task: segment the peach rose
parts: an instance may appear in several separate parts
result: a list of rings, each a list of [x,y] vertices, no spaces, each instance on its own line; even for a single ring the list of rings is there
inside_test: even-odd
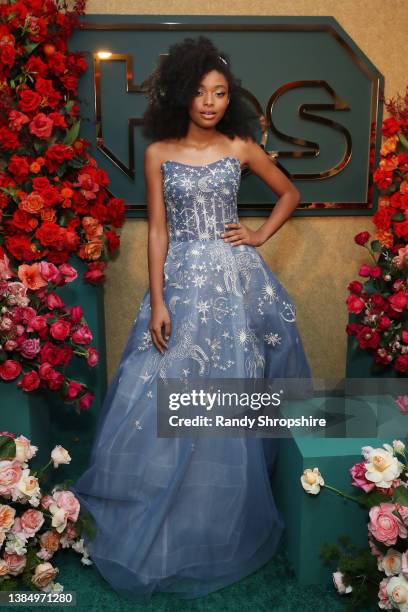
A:
[[[16,461],[11,461],[5,460],[0,462],[0,495],[5,495],[10,494],[12,489],[16,486],[20,478],[21,478],[22,470],[18,462]]]
[[[387,585],[387,593],[389,597],[391,602],[394,606],[400,610],[407,610],[408,606],[408,583],[404,576],[400,575],[401,576],[395,576],[390,579]]]
[[[49,530],[45,532],[40,536],[40,543],[42,547],[50,551],[55,552],[59,549],[60,541],[60,536],[55,530]]]
[[[63,508],[67,513],[67,519],[73,522],[77,521],[80,509],[80,504],[78,500],[72,492],[65,490],[57,491],[52,495],[55,501],[59,508]]]
[[[370,520],[368,527],[369,530],[377,541],[382,542],[388,546],[394,545],[397,541],[398,536],[402,538],[406,538],[408,534],[407,529],[397,516],[392,513],[396,509],[394,503],[381,503],[380,505],[372,507],[369,512]]]
[[[388,576],[398,575],[401,571],[402,557],[402,553],[392,548],[390,548],[382,559],[378,559],[378,569],[383,572]]]
[[[7,563],[4,559],[0,559],[0,576],[5,576],[9,574],[9,567]]]
[[[39,505],[40,491],[38,480],[35,476],[30,475],[30,469],[25,469],[17,485],[17,489],[25,496],[29,498],[31,504],[35,506]]]
[[[61,508],[56,504],[50,504],[49,509],[52,515],[52,520],[51,525],[56,529],[58,533],[62,533],[66,527],[67,523],[67,512],[65,509]]]
[[[34,585],[38,588],[42,588],[48,585],[55,577],[59,571],[58,568],[54,568],[49,562],[44,562],[46,563],[41,563],[36,566],[34,574],[31,580]]]
[[[18,555],[14,553],[10,553],[4,552],[4,558],[9,568],[9,573],[14,576],[22,573],[26,565],[27,559],[26,555]]]
[[[103,250],[104,245],[103,241],[98,239],[93,240],[80,246],[78,250],[78,256],[83,259],[90,260],[95,260],[99,259]]]
[[[6,532],[11,528],[14,522],[15,516],[15,512],[16,512],[14,508],[8,505],[4,505],[0,504],[0,530]]]
[[[34,536],[36,532],[40,529],[44,522],[44,516],[42,512],[38,510],[33,509],[29,509],[21,515],[21,525],[25,532],[30,537]]]
[[[304,489],[307,493],[317,495],[320,491],[320,486],[324,486],[324,480],[321,475],[318,468],[316,467],[312,469],[305,469],[301,478],[301,482]]]

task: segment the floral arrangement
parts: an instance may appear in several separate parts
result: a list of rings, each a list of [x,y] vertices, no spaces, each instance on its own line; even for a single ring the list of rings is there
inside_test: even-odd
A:
[[[392,116],[384,120],[382,127],[382,133],[386,138],[381,147],[379,167],[374,171],[373,180],[380,191],[379,206],[372,219],[376,229],[373,238],[368,246],[371,235],[367,230],[359,233],[353,238],[357,244],[367,249],[372,260],[372,264],[364,264],[360,267],[359,276],[366,279],[363,283],[358,280],[351,281],[348,286],[350,294],[345,301],[352,320],[346,327],[347,334],[355,337],[357,347],[370,352],[373,356],[373,372],[382,371],[386,368],[393,367],[394,371],[404,375],[408,372],[408,184],[407,176],[408,166],[408,86],[404,99],[391,100],[385,105]]]
[[[333,572],[333,582],[338,592],[343,595],[347,594],[350,598],[348,609],[353,610],[376,605],[382,609],[408,611],[408,460],[405,443],[400,440],[394,440],[392,445],[384,443],[382,448],[374,448],[368,445],[362,448],[363,461],[350,467],[351,484],[364,492],[358,496],[348,495],[325,483],[324,478],[317,467],[305,470],[300,478],[303,488],[308,494],[317,495],[323,487],[359,504],[369,510],[368,533],[368,548],[358,552],[346,537],[340,538],[341,547],[336,545],[323,546],[322,555],[327,563],[337,562],[337,571]]]
[[[53,449],[49,463],[38,471],[30,469],[28,462],[36,455],[38,449],[23,435],[17,436],[10,432],[0,432],[0,590],[28,590],[48,592],[61,592],[64,586],[54,581],[59,571],[50,561],[59,550],[71,548],[82,555],[81,560],[83,565],[92,565],[81,534],[84,529],[93,538],[94,530],[90,515],[82,510],[78,500],[72,492],[66,489],[67,482],[54,487],[49,495],[41,491],[41,483],[50,464],[57,468],[62,464],[69,464],[71,458],[68,452],[59,444]]]
[[[21,372],[25,375],[16,383],[27,393],[41,387],[60,391],[64,401],[75,402],[77,410],[88,408],[94,396],[80,382],[67,380],[56,366],[66,367],[72,354],[85,357],[92,368],[97,362],[97,351],[86,347],[93,338],[79,306],[67,309],[55,289],[76,279],[78,272],[68,263],[69,257],[76,256],[88,265],[82,281],[95,285],[103,284],[107,257],[119,248],[120,236],[114,231],[124,223],[124,201],[108,195],[109,178],[88,151],[89,142],[79,137],[80,124],[79,107],[76,101],[79,78],[88,69],[83,54],[68,51],[68,40],[74,29],[80,26],[79,16],[84,13],[85,0],[76,0],[69,11],[67,0],[20,0],[0,5],[0,304],[0,381],[16,380]]]
[[[65,403],[72,403],[78,413],[89,408],[94,397],[84,384],[65,376],[63,371],[74,355],[85,358],[89,367],[94,367],[98,361],[98,350],[88,346],[92,339],[92,333],[83,318],[82,308],[78,305],[68,308],[53,289],[77,279],[77,270],[65,262],[58,266],[46,261],[37,262],[31,265],[23,264],[18,267],[16,278],[10,267],[7,255],[0,256],[0,380],[9,381],[18,379],[17,386],[29,394],[42,387],[58,394]]]

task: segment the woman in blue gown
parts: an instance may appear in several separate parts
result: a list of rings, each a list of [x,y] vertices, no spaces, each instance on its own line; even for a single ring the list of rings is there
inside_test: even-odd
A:
[[[185,599],[198,597],[221,588],[257,570],[274,556],[285,525],[274,502],[269,475],[275,461],[278,439],[245,436],[227,437],[158,437],[156,404],[158,380],[201,378],[310,378],[310,370],[297,326],[294,302],[256,250],[284,223],[298,203],[299,193],[251,136],[253,118],[240,92],[239,81],[231,74],[229,57],[220,53],[209,39],[202,36],[175,44],[147,82],[149,105],[144,117],[144,134],[154,140],[145,151],[145,174],[149,222],[149,288],[145,293],[99,416],[89,467],[71,488],[94,519],[98,532],[94,539],[85,536],[85,544],[100,573],[119,594],[132,599],[149,599],[154,592],[172,592]],[[281,197],[267,221],[256,232],[238,222],[237,199],[241,178],[241,164],[247,165]]]

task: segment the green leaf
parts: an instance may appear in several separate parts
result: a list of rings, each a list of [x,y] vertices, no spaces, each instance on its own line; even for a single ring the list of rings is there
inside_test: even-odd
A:
[[[0,460],[9,459],[14,459],[16,456],[16,447],[14,439],[8,436],[0,436]]]
[[[405,219],[404,213],[400,212],[393,215],[392,214],[391,220],[394,221],[404,221]]]
[[[368,509],[381,503],[385,503],[389,502],[393,499],[390,495],[386,495],[382,494],[374,490],[369,493],[358,496],[359,502],[360,504],[366,506]]]
[[[408,149],[408,141],[405,137],[402,132],[398,132],[398,136],[400,141],[405,148]]]
[[[382,249],[382,245],[380,241],[379,240],[375,240],[371,242],[371,247],[372,251],[376,252],[380,252]]]
[[[393,501],[400,504],[404,506],[408,506],[408,491],[405,487],[401,485],[394,490],[393,499]]]
[[[74,104],[74,102],[73,100],[69,100],[65,105],[65,108],[68,113],[71,111]]]
[[[28,54],[31,54],[36,47],[38,46],[39,42],[29,42],[25,44],[25,49]]]
[[[67,132],[64,139],[63,140],[63,144],[70,145],[78,138],[81,120],[77,120],[71,127]]]

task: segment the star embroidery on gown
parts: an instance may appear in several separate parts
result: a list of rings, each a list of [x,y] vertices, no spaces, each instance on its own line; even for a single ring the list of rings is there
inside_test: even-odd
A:
[[[147,371],[145,374],[138,376],[145,382],[147,382],[152,376],[152,374],[148,374]]]
[[[272,344],[270,345],[275,346],[281,343],[282,338],[276,333],[271,332],[267,334],[264,334],[264,338],[267,343],[268,344]]]

